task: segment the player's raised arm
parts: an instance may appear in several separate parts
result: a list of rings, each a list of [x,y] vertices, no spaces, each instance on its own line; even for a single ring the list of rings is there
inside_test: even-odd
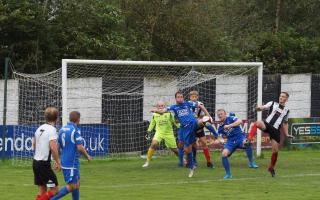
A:
[[[257,111],[263,111],[268,109],[272,106],[273,102],[272,101],[268,102],[268,103],[264,105],[258,106],[256,108]]]
[[[211,117],[208,111],[203,104],[199,104],[198,107],[204,112],[206,116]]]
[[[241,123],[242,125],[242,120],[236,117],[232,116],[230,117],[233,118],[234,122],[228,125],[225,125],[224,128],[226,129],[230,129],[234,127],[239,126]]]

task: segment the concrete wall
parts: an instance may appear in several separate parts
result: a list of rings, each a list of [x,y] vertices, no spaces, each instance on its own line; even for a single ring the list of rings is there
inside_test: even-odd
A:
[[[76,110],[81,113],[81,123],[85,124],[86,123],[101,123],[102,111],[102,78],[79,78],[77,79],[68,79],[68,113],[71,111]]]
[[[156,102],[160,100],[165,102],[168,105],[172,104],[175,102],[174,97],[174,95],[177,90],[177,81],[174,79],[167,79],[145,78],[144,81],[144,87],[143,110],[143,120],[150,120],[152,116],[152,113],[150,113],[150,109],[156,104]]]
[[[14,125],[18,124],[18,111],[19,105],[18,100],[19,102],[18,87],[18,81],[16,80],[8,80],[7,90],[8,88],[7,95],[7,124]],[[2,126],[3,122],[3,109],[4,89],[4,80],[0,80],[0,123]]]
[[[82,115],[82,123],[101,123],[102,111],[102,78],[80,78],[78,79],[72,79],[68,80],[68,111],[75,110],[79,110]],[[222,108],[235,112],[241,119],[247,119],[248,104],[247,106],[248,94],[248,78],[245,76],[230,76],[216,79],[216,102],[215,109]],[[281,75],[281,90],[289,92],[290,96],[288,106],[291,111],[289,117],[309,117],[311,108],[311,74],[299,74],[297,75]],[[149,111],[157,101],[162,100],[169,104],[174,104],[174,93],[177,91],[175,79],[167,79],[145,78],[143,90],[143,120],[150,120],[152,115]],[[7,123],[13,125],[18,123],[19,95],[18,81],[14,80],[9,80],[8,85],[8,100]],[[2,124],[3,106],[3,79],[0,82],[0,124]]]
[[[218,78],[216,81],[216,109],[222,108],[226,110],[228,112],[230,111],[235,112],[238,117],[242,119],[246,119],[247,117],[247,104],[248,96],[247,92],[248,88],[248,77],[246,76],[225,76],[227,77]],[[216,120],[218,120],[217,118],[216,116]]]
[[[289,117],[293,118],[298,117],[310,117],[311,103],[311,74],[298,74],[296,75],[282,75],[281,78],[281,90],[284,91],[288,92],[290,95],[287,105],[290,110]]]

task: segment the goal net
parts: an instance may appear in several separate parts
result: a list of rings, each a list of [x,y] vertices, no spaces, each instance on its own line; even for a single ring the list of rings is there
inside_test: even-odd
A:
[[[170,62],[136,61],[81,60],[68,60],[62,60],[62,67],[55,71],[43,74],[25,74],[14,72],[14,78],[18,81],[19,97],[19,119],[18,126],[14,127],[14,138],[27,138],[32,136],[37,126],[44,122],[43,111],[48,106],[55,106],[60,109],[61,115],[57,126],[68,123],[68,112],[75,110],[81,112],[81,134],[85,141],[85,146],[91,155],[105,158],[114,157],[120,157],[124,155],[139,155],[146,151],[150,142],[145,137],[152,114],[150,110],[158,100],[162,100],[168,105],[175,103],[174,94],[177,90],[183,91],[187,100],[187,94],[192,90],[197,90],[200,95],[199,100],[204,103],[210,114],[217,120],[214,112],[221,107],[228,112],[233,112],[240,118],[249,122],[243,129],[247,132],[252,121],[262,117],[254,109],[257,103],[262,104],[262,63],[238,62]],[[19,162],[30,159],[32,152],[28,145],[25,141],[23,150],[19,151],[15,150],[12,154],[14,162]],[[257,153],[260,154],[259,136]]]

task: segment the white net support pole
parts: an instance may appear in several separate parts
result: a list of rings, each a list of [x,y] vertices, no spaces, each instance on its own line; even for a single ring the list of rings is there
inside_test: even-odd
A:
[[[67,95],[67,86],[68,88],[67,81],[67,60],[62,60],[62,80],[61,84],[62,88],[62,124],[63,126],[67,124],[68,120],[68,115],[67,104],[68,100]]]
[[[262,105],[263,102],[262,101],[263,95],[262,97],[263,89],[263,64],[261,63],[258,68],[258,90],[257,101],[257,105]],[[256,151],[257,157],[260,157],[261,155],[261,143],[262,133],[260,129],[258,129],[257,132],[257,146]],[[257,120],[262,120],[262,112],[257,112]]]

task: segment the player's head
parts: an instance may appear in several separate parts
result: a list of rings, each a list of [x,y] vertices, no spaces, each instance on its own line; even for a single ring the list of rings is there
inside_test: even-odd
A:
[[[80,124],[80,113],[77,111],[72,111],[71,113],[70,111],[69,118],[70,122],[72,122],[76,124]]]
[[[165,103],[162,101],[158,101],[156,105],[157,109],[162,110],[165,108]]]
[[[45,119],[47,123],[56,123],[56,120],[57,122],[59,112],[57,108],[53,107],[47,107],[45,110],[44,117],[45,115]]]
[[[288,101],[289,95],[287,92],[281,92],[279,98],[279,102],[280,104],[284,104]]]
[[[218,109],[217,111],[217,115],[220,121],[224,121],[226,117],[227,114],[225,110],[223,109]]]
[[[182,92],[181,91],[177,91],[175,94],[175,99],[177,104],[180,104],[184,102],[184,97]]]
[[[199,95],[198,91],[194,90],[190,92],[189,95],[189,99],[192,101],[197,101],[199,97]]]

